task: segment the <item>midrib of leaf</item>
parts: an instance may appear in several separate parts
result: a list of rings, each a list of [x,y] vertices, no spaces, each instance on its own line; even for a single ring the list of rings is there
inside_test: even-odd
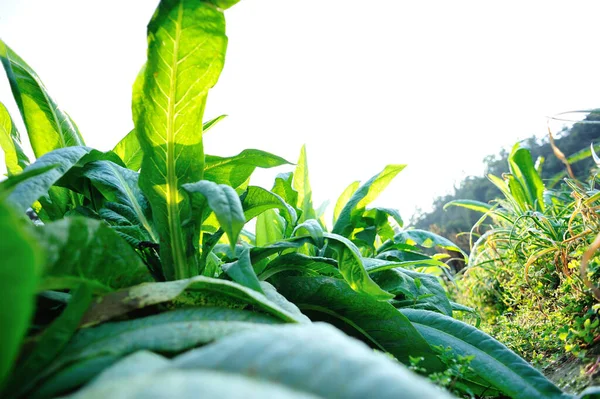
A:
[[[180,197],[177,185],[178,180],[175,171],[175,165],[174,142],[176,133],[174,132],[175,112],[175,101],[173,101],[176,95],[176,83],[177,79],[179,43],[181,32],[181,28],[183,17],[183,3],[179,1],[177,21],[174,21],[176,28],[175,37],[173,40],[172,63],[170,73],[167,120],[167,138],[166,142],[167,152],[167,206],[169,229],[169,233],[172,238],[172,251],[174,258],[177,276],[187,277],[186,261],[184,257],[185,249],[180,229],[179,206]]]
[[[136,199],[134,194],[131,191],[126,181],[122,177],[121,175],[114,167],[109,161],[107,165],[112,169],[120,184],[123,188],[127,196],[130,200],[137,216],[143,227],[147,230],[151,237],[154,242],[158,242],[158,238],[151,227],[149,222],[145,216]]]

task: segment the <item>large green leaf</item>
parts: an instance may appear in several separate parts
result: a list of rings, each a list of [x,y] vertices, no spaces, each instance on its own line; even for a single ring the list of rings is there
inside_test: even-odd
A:
[[[400,296],[399,301],[395,303],[396,307],[402,306],[407,307],[429,306],[441,313],[452,316],[452,306],[443,287],[437,277],[430,274],[420,273],[413,270],[409,270],[398,267],[377,272],[371,273],[372,278],[382,289],[395,295]],[[368,261],[391,263],[395,262],[388,262],[377,259],[372,259]]]
[[[173,365],[178,368],[189,370],[201,369],[235,373],[291,388],[298,392],[305,392],[324,398],[338,397],[343,398],[446,398],[450,396],[425,379],[410,372],[404,367],[382,354],[375,353],[362,343],[347,337],[334,328],[326,324],[295,326],[278,326],[265,330],[249,331],[221,339],[215,343],[180,355],[174,359]]]
[[[157,283],[146,283],[108,294],[98,300],[92,307],[84,319],[83,324],[87,326],[97,324],[126,314],[132,311],[154,305],[170,302],[191,306],[208,305],[226,307],[244,307],[250,305],[285,321],[292,322],[304,322],[303,318],[289,312],[272,302],[264,295],[234,282],[201,276],[188,279]]]
[[[0,57],[10,83],[12,91],[26,126],[33,151],[37,158],[51,151],[64,147],[85,145],[76,126],[68,115],[58,107],[49,95],[45,87],[38,76],[26,62],[0,40]]]
[[[243,196],[242,206],[243,206],[246,221],[248,221],[259,215],[263,212],[269,209],[278,209],[286,221],[290,231],[296,225],[297,219],[297,215],[294,208],[284,201],[284,199],[278,195],[261,187],[253,186],[249,186]]]
[[[346,281],[355,291],[368,294],[379,300],[389,300],[395,296],[381,289],[370,277],[365,268],[358,248],[349,240],[339,235],[330,233],[323,233],[323,236],[328,239],[328,245],[337,252],[338,269]]]
[[[8,198],[8,202],[21,212],[25,212],[33,203],[48,193],[54,184],[73,167],[85,158],[89,154],[95,157],[102,153],[100,153],[87,147],[68,147],[55,150],[42,156],[23,171],[28,172],[43,168],[47,168],[51,165],[57,166],[45,172],[24,181],[17,185]],[[64,209],[67,203],[58,203],[48,204],[48,207],[53,206]]]
[[[297,204],[292,204],[303,211],[299,220],[300,223],[310,219],[316,219],[316,214],[312,202],[312,189],[310,184],[308,166],[305,146],[303,144],[299,158],[298,163],[294,172],[293,187],[298,194]]]
[[[515,398],[566,398],[571,397],[565,394],[528,363],[502,344],[483,332],[467,324],[441,314],[424,310],[400,309],[401,313],[407,317],[431,345],[449,347],[459,356],[474,356],[470,365],[478,376],[508,396]]]
[[[194,224],[182,227],[190,218],[190,209],[187,197],[181,190],[182,184],[195,182],[204,179],[204,153],[202,135],[202,122],[208,90],[215,85],[223,67],[227,41],[223,14],[211,4],[196,0],[162,0],[148,26],[148,61],[144,72],[136,82],[134,90],[133,109],[136,132],[144,153],[140,177],[140,186],[151,204],[154,221],[159,233],[161,262],[167,279],[179,279],[191,276],[196,267],[194,246],[192,242]]]
[[[256,223],[256,247],[264,247],[282,240],[285,236],[286,226],[284,218],[279,215],[274,209],[269,209],[257,216]]]
[[[153,280],[147,268],[129,244],[103,222],[87,218],[75,217],[69,217],[62,220],[50,223],[37,231],[38,241],[42,247],[46,250],[47,260],[44,272],[46,277],[60,278],[65,277],[76,277],[110,289],[118,289]],[[52,287],[56,289],[65,287]]]
[[[196,216],[202,216],[202,205],[194,205],[200,203],[205,203],[214,213],[218,221],[221,228],[226,234],[229,239],[230,246],[234,249],[240,233],[246,221],[240,199],[234,189],[229,186],[222,184],[217,184],[210,181],[204,180],[193,183],[183,185],[182,188],[190,195],[193,208],[199,208],[196,213],[201,214]],[[198,222],[201,224],[202,220]]]
[[[365,210],[367,205],[377,198],[379,194],[383,191],[395,176],[404,169],[406,165],[387,165],[384,170],[370,179],[363,185],[355,191],[339,213],[339,216],[331,232],[347,237],[351,234],[354,229],[354,225]]]
[[[234,281],[244,286],[252,289],[262,294],[264,294],[258,278],[252,266],[248,250],[246,248],[239,257],[237,261],[231,263],[225,264],[221,266],[224,272]]]
[[[427,342],[412,325],[410,321],[396,310],[393,306],[386,302],[378,301],[369,295],[358,293],[351,289],[344,281],[327,277],[286,277],[278,281],[277,288],[280,293],[299,307],[301,311],[312,319],[330,322],[351,335],[356,336],[374,348],[390,353],[404,363],[409,365],[409,356],[423,356],[428,367],[432,369],[441,369],[441,363]]]
[[[227,184],[236,189],[242,186],[249,178],[257,167],[264,168],[270,168],[291,163],[284,159],[275,155],[263,151],[252,149],[246,149],[237,155],[230,157],[222,157],[206,155],[206,162],[204,179],[221,184]]]
[[[34,386],[35,376],[42,372],[48,365],[63,349],[75,332],[83,315],[89,306],[92,300],[92,289],[88,286],[83,284],[74,291],[65,310],[60,315],[37,339],[37,343],[30,354],[21,362],[7,390],[16,395],[20,396],[26,393]]]
[[[0,351],[0,390],[4,384],[5,379],[10,372],[18,354],[21,343],[28,329],[34,311],[36,290],[39,276],[39,270],[43,258],[31,233],[26,229],[22,222],[4,202],[0,202],[0,254],[2,261],[0,268],[0,301],[2,305],[0,312],[0,340],[2,347]]]
[[[266,265],[266,267],[260,272],[259,280],[266,280],[279,273],[286,272],[294,272],[299,275],[316,276],[322,275],[331,276],[337,278],[344,279],[337,268],[337,263],[334,259],[322,257],[309,256],[294,252],[290,253],[284,254],[278,256]]]
[[[9,113],[5,106],[0,101],[0,146],[4,152],[6,168],[9,175],[14,175],[20,172],[29,164],[29,160],[23,151],[21,145],[21,141],[19,133],[14,125]]]
[[[122,357],[139,350],[151,350],[163,353],[175,354],[212,341],[226,335],[250,329],[264,328],[269,325],[281,323],[278,319],[265,315],[241,310],[205,307],[201,308],[182,309],[128,321],[108,323],[92,328],[81,329],[73,338],[57,358],[34,379],[35,383],[41,386],[37,395],[44,397],[53,397],[62,392],[68,391],[86,382],[112,363]],[[99,360],[101,368],[92,368],[91,373],[81,374],[78,365],[82,362],[89,362],[95,359]]]
[[[337,221],[343,209],[352,196],[358,189],[360,186],[360,181],[355,181],[348,185],[339,197],[336,203],[333,214],[333,220],[334,226]]]
[[[128,169],[135,171],[138,171],[141,167],[143,158],[143,154],[137,134],[135,130],[131,130],[124,138],[119,141],[112,151],[119,156]]]
[[[85,178],[89,179],[93,186],[101,193],[105,200],[118,205],[118,206],[113,205],[108,208],[126,218],[130,225],[137,225],[145,231],[151,241],[158,243],[158,237],[151,224],[151,211],[147,200],[141,191],[138,185],[138,181],[139,177],[138,173],[109,161],[95,161],[85,165],[81,174]]]

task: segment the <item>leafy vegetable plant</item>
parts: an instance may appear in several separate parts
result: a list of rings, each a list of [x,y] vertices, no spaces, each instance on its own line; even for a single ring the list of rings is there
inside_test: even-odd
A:
[[[224,64],[227,41],[223,11],[238,2],[234,0],[162,0],[148,26],[148,61],[133,85],[134,128],[108,153],[88,148],[74,122],[52,99],[37,74],[11,49],[2,42],[0,55],[36,157],[32,162],[23,153],[20,137],[4,107],[0,108],[1,142],[6,155],[8,178],[0,186],[0,235],[11,239],[2,243],[3,299],[12,304],[1,313],[3,346],[0,371],[3,396],[44,398],[67,394],[73,397],[136,396],[235,396],[321,397],[438,397],[463,396],[564,397],[563,392],[506,347],[484,333],[453,318],[454,312],[471,310],[449,300],[444,285],[450,278],[442,258],[426,251],[435,246],[460,251],[452,242],[424,230],[406,229],[397,210],[368,206],[405,166],[389,165],[367,182],[352,182],[336,202],[332,229],[312,202],[306,151],[303,147],[295,171],[278,175],[271,190],[248,184],[253,170],[291,164],[275,155],[250,148],[233,157],[205,155],[202,135],[223,117],[202,123],[209,89],[216,83]],[[418,371],[453,391],[447,392],[407,369],[419,357]],[[534,180],[527,199],[539,199]],[[248,231],[247,223],[255,218],[255,231]],[[439,377],[452,375],[451,387]]]

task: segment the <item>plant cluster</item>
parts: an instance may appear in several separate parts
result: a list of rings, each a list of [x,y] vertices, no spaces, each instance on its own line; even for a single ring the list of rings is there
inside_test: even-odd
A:
[[[101,152],[87,147],[75,123],[52,99],[38,76],[14,51],[0,41],[0,56],[21,114],[36,160],[26,158],[18,133],[5,107],[0,107],[0,136],[9,175],[0,185],[0,249],[1,263],[0,297],[4,305],[0,314],[0,389],[6,398],[92,397],[239,397],[241,392],[248,397],[450,398],[452,394],[431,383],[431,379],[456,394],[475,397],[556,398],[569,397],[529,364],[486,333],[453,317],[471,309],[450,301],[439,277],[447,267],[438,256],[426,255],[426,247],[459,250],[452,242],[427,231],[404,228],[399,213],[392,209],[367,206],[405,166],[392,164],[363,184],[354,181],[335,203],[333,227],[328,229],[321,212],[313,207],[305,150],[292,173],[278,174],[270,190],[248,184],[254,169],[290,164],[285,159],[252,148],[230,158],[204,154],[203,135],[222,118],[202,123],[208,90],[216,83],[224,63],[227,40],[223,11],[238,2],[234,0],[162,0],[148,26],[148,60],[133,86],[134,129],[109,152]],[[418,371],[430,380],[410,372],[411,359],[419,359]],[[244,227],[254,218],[257,224],[254,233]]]
[[[600,194],[598,177],[594,174],[587,183],[567,177],[559,188],[548,189],[541,178],[539,168],[535,167],[529,150],[517,143],[508,158],[510,172],[501,177],[490,175],[488,179],[499,188],[505,197],[489,204],[473,201],[454,201],[446,204],[478,211],[484,214],[471,231],[471,238],[478,237],[472,244],[469,266],[458,280],[460,287],[456,295],[467,304],[479,310],[482,316],[484,329],[538,366],[545,366],[567,352],[584,359],[588,350],[595,344],[599,335],[598,292],[594,285],[600,277],[599,258],[594,255],[583,269],[580,261],[600,229],[598,213]],[[488,217],[493,220],[479,237],[477,232]]]

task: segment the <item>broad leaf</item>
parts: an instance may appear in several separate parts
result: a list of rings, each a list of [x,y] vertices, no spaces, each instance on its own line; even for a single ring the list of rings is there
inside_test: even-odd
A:
[[[201,217],[203,205],[195,206],[199,203],[206,204],[214,213],[221,227],[225,232],[229,238],[230,246],[234,249],[239,235],[246,221],[240,200],[235,190],[228,186],[223,184],[217,184],[206,180],[184,185],[181,187],[190,195],[193,208],[200,208],[195,213],[199,213]],[[202,221],[199,221],[197,228],[199,228]]]
[[[4,105],[0,102],[0,146],[4,152],[6,168],[9,175],[14,175],[19,173],[29,164],[29,160],[22,149],[20,136],[7,110]]]
[[[123,224],[128,224],[140,226],[147,234],[148,238],[153,242],[158,243],[158,237],[151,224],[151,214],[150,207],[147,200],[141,191],[138,185],[138,181],[139,177],[138,173],[109,161],[96,161],[85,165],[81,175],[89,180],[92,184],[103,196],[105,200],[114,204],[108,205],[107,211],[112,211],[125,218],[127,222],[123,221]]]
[[[39,392],[45,397],[53,397],[62,392],[68,391],[88,381],[105,368],[120,358],[138,350],[151,350],[163,353],[177,354],[183,351],[212,341],[226,335],[250,329],[264,328],[269,325],[281,323],[276,318],[246,311],[231,309],[205,307],[205,308],[182,309],[128,321],[108,323],[92,328],[82,329],[73,338],[55,361],[35,379],[38,384],[43,380],[43,384]],[[92,368],[91,373],[83,374],[77,367],[80,362],[89,362],[98,359],[100,367]]]
[[[87,285],[83,284],[74,291],[65,310],[60,315],[37,339],[37,343],[30,354],[20,363],[18,368],[15,373],[15,378],[11,380],[8,390],[20,396],[26,393],[33,387],[36,376],[45,369],[52,360],[59,354],[75,332],[79,325],[81,319],[92,301],[92,290]]]
[[[249,221],[263,212],[269,209],[276,209],[280,210],[280,214],[285,218],[286,222],[290,229],[297,224],[297,215],[295,209],[287,203],[285,202],[283,198],[276,194],[263,188],[255,186],[250,186],[247,189],[242,202],[246,221]]]
[[[24,227],[23,222],[4,202],[0,202],[0,254],[2,261],[0,268],[0,301],[2,305],[0,312],[0,340],[2,347],[0,354],[0,390],[16,359],[23,339],[28,329],[35,307],[35,295],[38,282],[39,270],[43,259],[32,234]]]
[[[303,320],[281,308],[270,301],[262,294],[234,282],[201,276],[188,279],[161,283],[146,283],[108,294],[97,301],[92,307],[84,319],[83,324],[87,326],[97,324],[145,307],[168,302],[172,302],[194,306],[244,307],[250,305],[285,321],[292,322],[302,322]]]
[[[441,363],[427,342],[412,325],[410,321],[402,315],[389,303],[378,301],[369,295],[358,293],[352,290],[344,281],[326,277],[288,277],[279,280],[277,286],[279,292],[299,307],[301,311],[313,320],[326,321],[340,328],[351,335],[356,336],[374,348],[390,353],[404,363],[409,365],[409,356],[424,356],[426,366],[432,369],[442,369]]]
[[[131,130],[114,148],[112,151],[119,156],[128,169],[136,171],[140,169],[142,164],[143,154],[138,137],[135,130]]]
[[[528,363],[502,344],[476,328],[447,316],[434,312],[424,310],[402,309],[399,311],[406,316],[431,345],[449,347],[459,356],[474,356],[470,365],[478,376],[506,395],[515,398],[568,398],[569,396],[565,394]]]
[[[140,185],[151,205],[160,240],[160,256],[167,279],[179,279],[191,276],[196,267],[195,251],[192,243],[193,225],[182,228],[183,223],[190,219],[190,208],[186,196],[181,190],[182,184],[195,182],[204,179],[204,153],[202,137],[202,122],[208,90],[216,84],[223,65],[227,43],[223,13],[210,4],[195,0],[162,0],[148,26],[148,61],[144,72],[136,82],[133,103],[135,130],[144,153],[140,178]]]
[[[72,217],[51,223],[37,230],[38,242],[46,250],[47,260],[44,272],[45,276],[57,278],[67,277],[74,277],[113,289],[118,289],[153,280],[147,268],[132,248],[108,226],[103,222],[91,219],[78,217]],[[55,285],[54,289],[62,288]]]
[[[347,337],[334,328],[326,324],[295,326],[279,326],[263,331],[249,331],[225,338],[205,347],[190,351],[175,358],[172,364],[177,368],[189,370],[202,369],[234,373],[292,388],[297,392],[304,392],[323,398],[341,397],[346,398],[406,398],[448,398],[447,394],[422,377],[417,376],[382,354],[375,353],[362,343]]]
[[[263,151],[252,149],[246,149],[237,155],[230,157],[222,157],[206,155],[206,162],[204,179],[221,184],[226,184],[236,189],[242,186],[250,177],[257,167],[264,168],[270,168],[291,163],[284,159],[275,155]]]
[[[269,209],[258,215],[256,222],[256,247],[264,247],[282,240],[285,236],[286,227],[284,218],[279,215],[274,209]]]
[[[56,150],[42,156],[23,171],[28,173],[38,169],[47,168],[52,165],[57,166],[45,172],[24,181],[16,186],[14,190],[8,197],[8,202],[18,210],[23,213],[36,201],[48,193],[53,185],[74,166],[84,158],[87,154],[102,154],[87,147],[69,147]],[[64,211],[67,203],[54,203],[48,206],[56,206]]]
[[[58,107],[49,95],[41,80],[29,65],[0,40],[0,57],[10,83],[13,94],[25,123],[34,154],[38,158],[47,153],[57,149],[72,146],[83,146],[84,142],[76,126],[68,115]]]
[[[360,185],[360,181],[355,181],[348,185],[339,197],[336,203],[333,214],[333,220],[334,226],[337,221],[343,209],[354,193],[356,192]]]
[[[404,169],[406,165],[388,165],[379,174],[374,176],[354,192],[341,211],[332,231],[333,233],[348,237],[354,229],[354,225],[363,213],[367,205],[377,198],[379,194],[383,191],[395,176]]]
[[[303,276],[318,276],[323,275],[343,279],[337,267],[337,263],[334,259],[322,257],[308,256],[298,253],[293,252],[286,254],[280,255],[266,265],[259,277],[260,280],[266,280],[273,276],[283,272],[291,272]]]
[[[359,249],[349,240],[336,234],[324,233],[324,237],[328,239],[328,245],[337,252],[338,267],[345,280],[350,286],[355,291],[370,295],[379,300],[384,300],[393,299],[393,295],[381,289],[370,277],[363,264]]]
[[[224,272],[234,281],[244,286],[252,289],[264,295],[265,294],[262,289],[258,278],[252,266],[248,250],[244,250],[237,261],[231,263],[225,264],[221,266]]]

